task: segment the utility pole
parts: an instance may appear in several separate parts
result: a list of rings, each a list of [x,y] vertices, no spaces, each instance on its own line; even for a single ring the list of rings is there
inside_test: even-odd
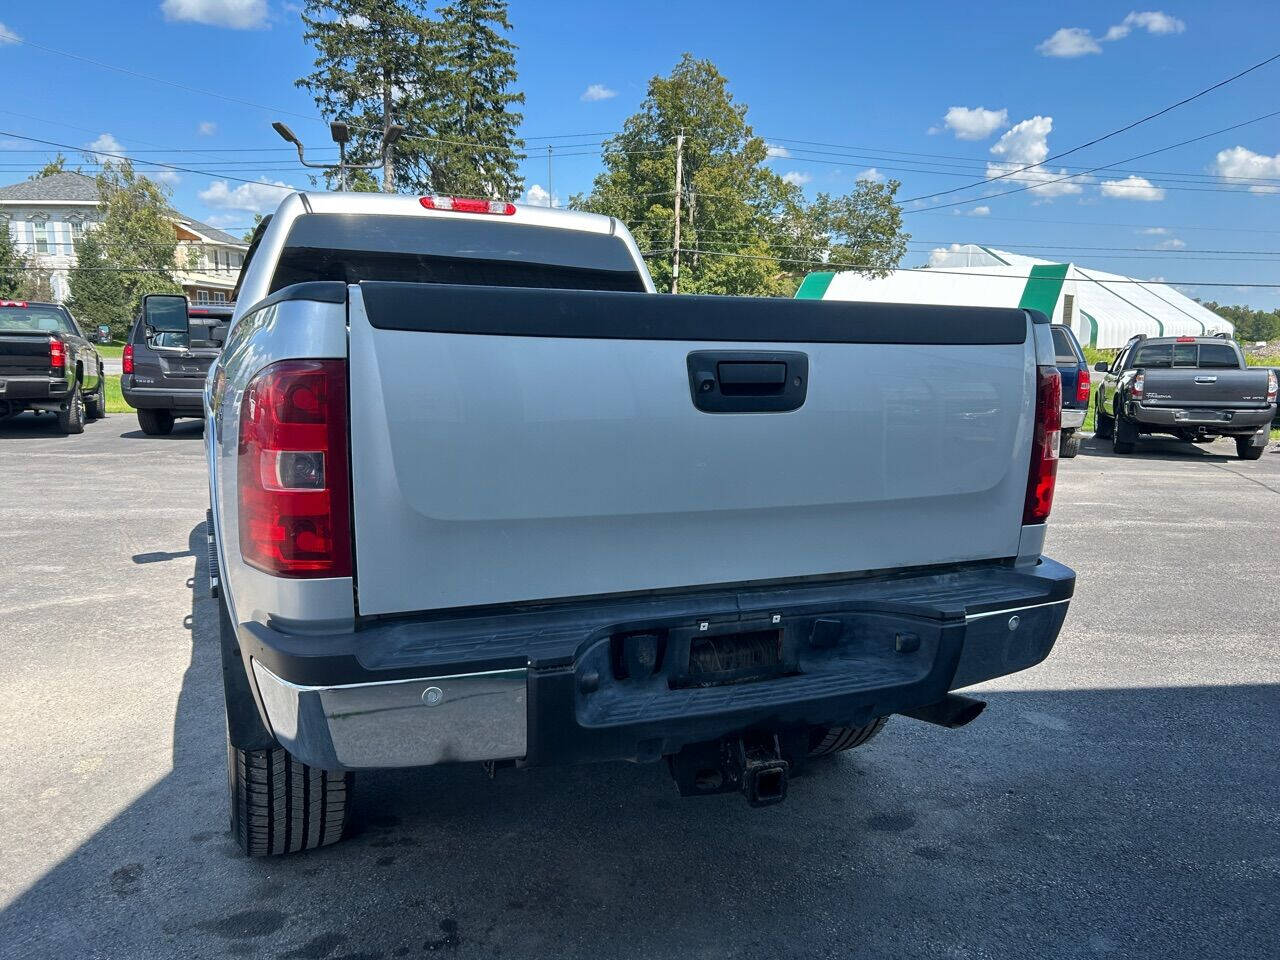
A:
[[[675,190],[674,213],[675,217],[673,235],[674,243],[672,273],[671,293],[678,293],[680,263],[682,178],[682,156],[684,137],[682,129],[676,140]]]
[[[548,183],[547,187],[548,197],[548,207],[554,206],[554,195],[552,171],[552,146],[548,143],[547,152]]]

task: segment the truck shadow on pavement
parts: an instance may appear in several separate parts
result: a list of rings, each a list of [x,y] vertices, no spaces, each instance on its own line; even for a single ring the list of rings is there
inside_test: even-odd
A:
[[[74,441],[77,437],[63,434],[58,429],[56,415],[49,413],[36,414],[31,412],[26,412],[0,421],[0,440],[17,439],[47,440],[52,439]],[[104,422],[100,420],[87,422],[85,426],[85,431],[92,431]]]
[[[972,728],[952,732],[897,718],[873,745],[823,764],[795,782],[786,805],[756,811],[734,796],[681,801],[660,766],[607,765],[561,770],[501,771],[492,783],[471,766],[358,775],[354,834],[346,843],[306,855],[253,861],[242,858],[228,835],[216,601],[208,597],[203,523],[188,538],[196,563],[190,618],[191,651],[173,721],[172,769],[0,913],[0,956],[17,958],[166,957],[394,958],[446,951],[469,956],[781,957],[861,953],[868,956],[1057,955],[1117,951],[1125,956],[1266,955],[1275,928],[1254,922],[1274,893],[1280,748],[1274,736],[1280,688],[1272,685],[988,692],[989,711]],[[176,590],[190,567],[173,565]]]
[[[129,440],[162,441],[180,441],[198,439],[203,438],[204,422],[199,419],[184,419],[175,422],[171,433],[159,435],[148,435],[140,429],[135,429],[120,434],[121,438]]]
[[[1113,452],[1111,441],[1086,435],[1081,442],[1079,456],[1100,457],[1100,458],[1175,461],[1199,461],[1221,463],[1233,462],[1239,460],[1234,451],[1234,445],[1221,441],[1205,445],[1179,441],[1172,438],[1140,438],[1132,454],[1117,454]]]

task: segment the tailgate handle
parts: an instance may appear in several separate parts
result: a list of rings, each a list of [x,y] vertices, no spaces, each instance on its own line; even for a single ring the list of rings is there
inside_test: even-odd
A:
[[[698,351],[688,354],[687,362],[692,400],[697,409],[710,413],[738,413],[785,412],[799,408],[806,401],[808,382],[808,356],[799,352]]]
[[[1217,376],[1195,376],[1195,382],[1199,384],[1209,384],[1217,382]]]

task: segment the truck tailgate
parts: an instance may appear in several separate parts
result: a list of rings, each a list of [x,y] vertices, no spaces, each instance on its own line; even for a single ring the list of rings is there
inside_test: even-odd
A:
[[[365,282],[350,288],[350,382],[356,585],[362,615],[918,566],[1014,556],[1018,549],[1034,413],[1035,351],[1023,311]],[[786,412],[705,412],[694,405],[698,379],[689,355],[702,352],[715,362],[763,362],[744,379],[771,368],[767,354],[801,354],[807,362],[802,404]],[[733,386],[726,372],[722,391],[758,397],[763,408],[772,385]]]
[[[1266,368],[1235,369],[1213,368],[1175,368],[1170,369],[1143,368],[1144,382],[1143,404],[1147,406],[1169,406],[1184,407],[1211,406],[1224,409],[1243,407],[1259,407],[1267,405],[1268,373]]]
[[[46,376],[51,373],[50,360],[50,334],[42,331],[10,332],[0,333],[0,376]]]

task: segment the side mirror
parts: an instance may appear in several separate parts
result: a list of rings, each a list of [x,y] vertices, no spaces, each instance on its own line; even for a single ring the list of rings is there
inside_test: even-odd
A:
[[[1105,373],[1109,372],[1109,364],[1105,361],[1097,361],[1094,366],[1095,372]]]
[[[178,333],[189,337],[188,300],[182,295],[151,294],[144,296],[142,309],[144,325],[149,337],[162,333]]]

